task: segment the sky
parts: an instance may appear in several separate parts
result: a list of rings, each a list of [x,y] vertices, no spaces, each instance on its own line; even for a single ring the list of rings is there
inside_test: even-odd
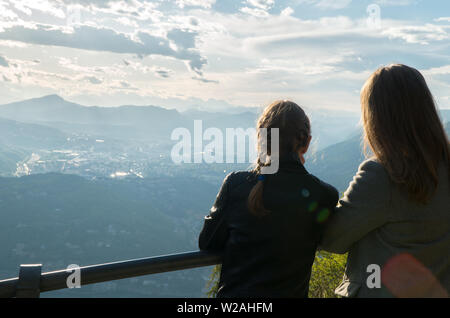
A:
[[[114,106],[123,105],[157,105],[182,110],[194,107],[213,111],[238,106],[259,107],[278,99],[290,99],[305,107],[359,111],[359,92],[366,79],[380,66],[392,63],[403,63],[419,69],[426,78],[439,106],[450,109],[450,0],[178,0],[20,0],[14,1],[0,0],[0,104],[53,94],[84,105]]]

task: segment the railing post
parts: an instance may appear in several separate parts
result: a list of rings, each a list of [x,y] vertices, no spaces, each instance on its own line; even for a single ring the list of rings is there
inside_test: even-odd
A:
[[[16,289],[16,298],[40,298],[40,284],[42,264],[23,264],[20,267],[19,278]]]

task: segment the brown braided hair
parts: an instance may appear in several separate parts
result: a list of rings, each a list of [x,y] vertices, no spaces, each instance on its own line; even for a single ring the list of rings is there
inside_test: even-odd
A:
[[[311,132],[310,121],[303,109],[294,102],[285,100],[278,100],[267,106],[257,121],[257,137],[258,141],[257,150],[259,154],[253,170],[257,175],[261,175],[261,168],[270,164],[262,161],[261,154],[261,128],[267,128],[267,155],[270,156],[271,152],[271,128],[279,128],[279,155],[282,156],[291,153],[296,153],[303,147],[307,146]],[[248,197],[248,208],[251,213],[257,216],[263,216],[271,212],[264,207],[263,198],[264,180],[258,177],[258,181],[252,189]]]

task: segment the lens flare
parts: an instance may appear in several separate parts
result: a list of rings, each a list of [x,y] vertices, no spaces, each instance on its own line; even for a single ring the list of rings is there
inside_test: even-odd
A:
[[[310,203],[308,207],[308,211],[310,212],[314,212],[317,208],[318,206],[318,202],[314,201]]]
[[[402,298],[422,298],[426,297],[441,298],[445,298],[449,297],[448,293],[437,280],[430,270],[410,254],[406,253],[402,253],[393,257],[387,261],[382,270],[381,278],[382,282],[386,287],[395,297]]]
[[[329,218],[330,214],[330,210],[328,208],[324,208],[318,212],[317,217],[316,219],[318,223],[322,223],[326,221]]]
[[[308,198],[310,195],[310,193],[308,189],[305,188],[301,190],[301,193],[303,197]]]

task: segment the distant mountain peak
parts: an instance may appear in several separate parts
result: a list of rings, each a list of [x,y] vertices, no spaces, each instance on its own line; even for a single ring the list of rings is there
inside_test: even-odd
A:
[[[47,95],[39,98],[34,98],[37,99],[44,100],[61,101],[65,101],[62,97],[56,94],[49,94],[51,95]]]

